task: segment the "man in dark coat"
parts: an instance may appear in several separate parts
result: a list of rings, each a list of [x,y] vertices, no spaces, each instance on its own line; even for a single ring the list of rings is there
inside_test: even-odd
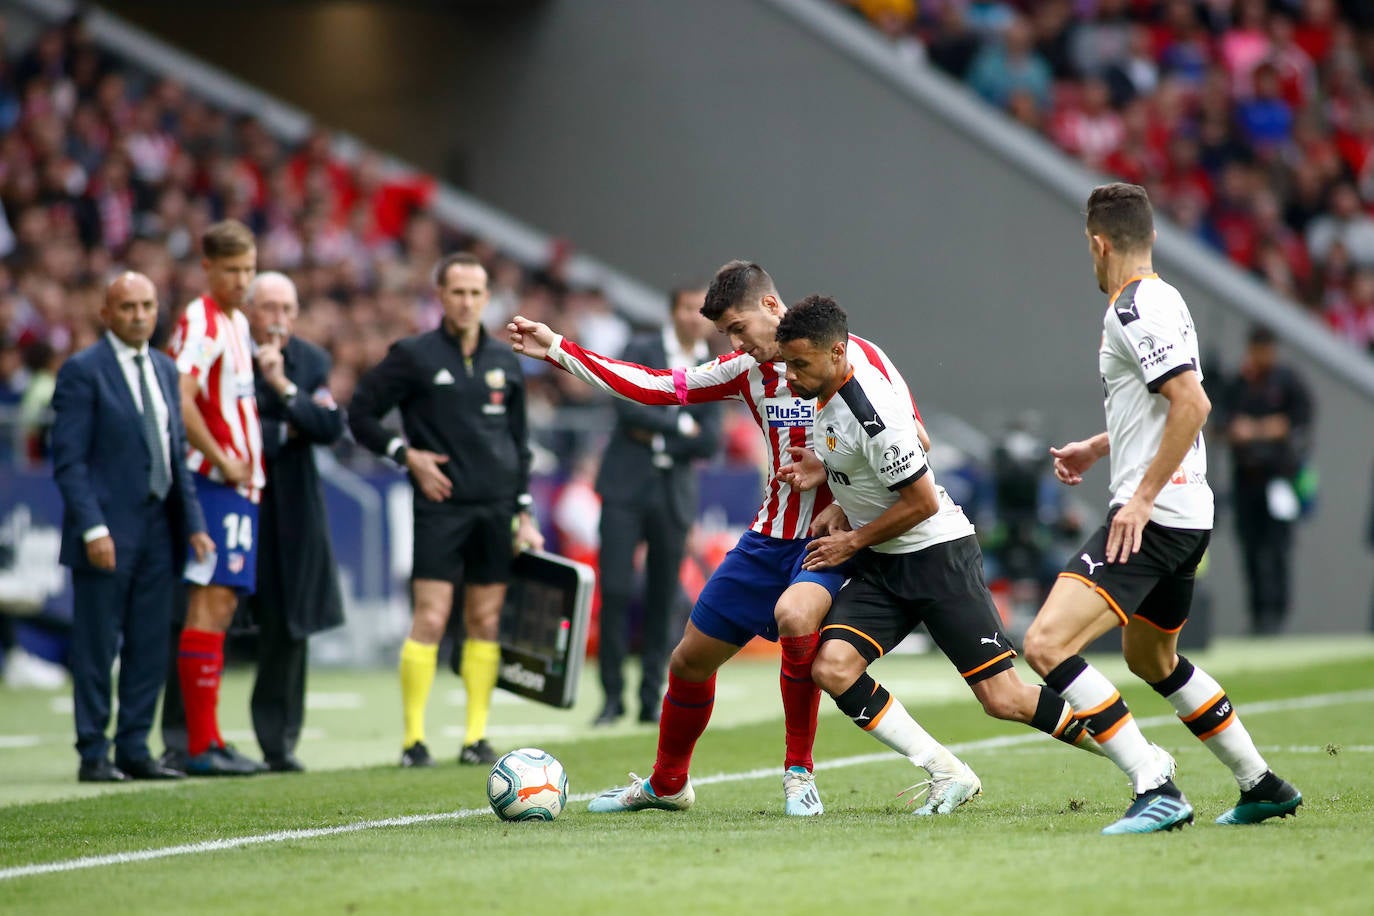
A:
[[[259,629],[258,669],[251,701],[252,722],[268,768],[280,772],[296,772],[305,769],[294,753],[303,725],[307,664],[307,639],[311,634],[343,624],[343,608],[320,480],[313,452],[314,446],[334,444],[343,434],[346,420],[327,390],[331,362],[325,350],[291,335],[299,308],[294,283],[281,273],[268,272],[257,275],[246,298],[246,311],[256,351],[256,393],[261,419],[268,481],[260,509],[260,544],[257,590],[246,602]]]
[[[1281,630],[1289,611],[1293,538],[1292,529],[1301,509],[1293,485],[1309,449],[1314,410],[1312,399],[1302,378],[1291,368],[1278,361],[1277,338],[1269,328],[1257,325],[1250,333],[1245,359],[1224,395],[1225,427],[1232,454],[1233,486],[1232,498],[1247,582],[1252,633],[1272,636]]]
[[[101,315],[109,330],[99,341],[69,359],[58,375],[53,402],[56,417],[52,437],[54,475],[64,501],[61,562],[71,568],[75,595],[72,664],[80,782],[181,778],[182,772],[154,762],[146,744],[159,692],[169,668],[166,635],[172,618],[174,591],[190,545],[199,560],[214,550],[185,462],[186,443],[176,366],[166,355],[147,347],[158,316],[154,284],[140,273],[122,273],[109,285]],[[112,667],[117,656],[121,662],[118,690],[119,707],[113,764],[108,758]]]
[[[720,445],[722,421],[718,402],[665,409],[616,399],[617,424],[603,457],[596,488],[602,499],[600,568],[601,596],[599,668],[605,699],[595,724],[608,726],[623,715],[624,661],[628,646],[628,610],[634,587],[633,559],[639,543],[647,544],[639,694],[639,721],[658,722],[675,612],[683,600],[678,579],[687,537],[699,507],[694,459],[711,457]],[[680,289],[672,293],[670,323],[660,332],[635,337],[621,355],[626,361],[659,368],[683,368],[708,361],[707,335],[715,329],[700,313],[706,292],[700,289]]]

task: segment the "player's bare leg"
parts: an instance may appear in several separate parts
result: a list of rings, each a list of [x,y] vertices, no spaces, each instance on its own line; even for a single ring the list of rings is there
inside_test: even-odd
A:
[[[401,649],[399,665],[404,731],[401,765],[405,767],[426,767],[434,764],[424,741],[425,710],[436,673],[438,648],[447,625],[452,606],[454,586],[449,581],[430,579],[416,579],[411,583],[414,609],[411,630]]]
[[[693,748],[709,722],[713,706],[717,670],[739,651],[739,646],[708,636],[688,621],[682,638],[670,657],[667,689],[663,702],[656,761],[651,777],[640,777],[632,772],[629,785],[611,789],[591,801],[587,810],[593,813],[611,813],[647,809],[686,810],[696,799],[688,775]]]
[[[1137,798],[1123,818],[1103,831],[1108,833],[1145,832],[1172,829],[1192,821],[1192,808],[1172,783],[1173,759],[1144,737],[1116,688],[1078,653],[1093,640],[1126,622],[1098,591],[1077,579],[1060,577],[1025,636],[1024,647],[1027,661],[1073,708],[1103,752],[1126,773]]]
[[[1007,669],[969,686],[988,715],[994,718],[1027,724],[1062,742],[1101,756],[1103,753],[1075,716],[1072,707],[1050,687],[1029,684],[1022,680],[1016,669]]]
[[[1276,816],[1285,818],[1302,804],[1302,798],[1297,789],[1273,773],[1256,747],[1225,690],[1208,674],[1177,653],[1177,631],[1165,632],[1141,617],[1133,617],[1123,636],[1123,653],[1132,672],[1148,683],[1169,702],[1182,722],[1234,775],[1241,793],[1239,803],[1216,819],[1219,824],[1250,824]]]
[[[492,697],[498,677],[500,657],[499,634],[499,620],[507,589],[504,583],[470,584],[465,586],[463,611],[466,637],[463,644],[460,671],[466,694],[466,735],[458,760],[462,764],[491,766],[499,756],[485,739]]]
[[[804,581],[795,583],[786,589],[774,608],[781,650],[780,689],[784,713],[785,735],[784,787],[785,813],[794,816],[811,816],[823,813],[823,805],[815,784],[813,750],[818,721],[820,689],[813,680],[811,671],[819,643],[819,627],[831,605],[830,591],[819,583]]]
[[[858,650],[842,639],[832,638],[823,641],[812,669],[817,684],[832,696],[839,708],[857,725],[928,773],[931,779],[911,788],[930,787],[925,805],[915,811],[918,815],[946,814],[981,792],[981,784],[971,769],[925,731],[909,714],[899,700],[874,680],[867,672],[868,663]]]

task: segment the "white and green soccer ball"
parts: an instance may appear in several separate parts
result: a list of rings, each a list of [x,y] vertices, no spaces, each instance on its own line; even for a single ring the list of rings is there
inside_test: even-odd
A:
[[[522,748],[510,752],[501,757],[492,768],[488,781],[488,794],[491,807],[500,818],[507,821],[552,820],[562,811],[567,799],[568,779],[563,767],[557,759],[543,750],[535,748]]]

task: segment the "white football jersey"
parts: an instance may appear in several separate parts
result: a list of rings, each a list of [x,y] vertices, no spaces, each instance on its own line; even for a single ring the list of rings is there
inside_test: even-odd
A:
[[[895,386],[875,368],[863,363],[851,362],[852,374],[832,398],[820,405],[815,419],[814,450],[825,465],[831,492],[854,528],[869,524],[897,502],[897,492],[928,474],[933,474],[919,440],[912,404],[898,393],[906,386]],[[904,554],[973,534],[975,529],[960,507],[937,485],[940,503],[936,514],[896,537],[870,548],[881,553]]]
[[[1158,391],[1168,380],[1183,372],[1194,371],[1202,378],[1197,335],[1188,308],[1177,290],[1154,274],[1133,278],[1110,301],[1103,320],[1103,337],[1099,357],[1110,446],[1111,506],[1124,505],[1133,496],[1162,441],[1170,402]],[[1205,443],[1200,435],[1155,501],[1150,520],[1169,528],[1208,529],[1213,527],[1214,511],[1213,495],[1206,478],[1207,463]]]

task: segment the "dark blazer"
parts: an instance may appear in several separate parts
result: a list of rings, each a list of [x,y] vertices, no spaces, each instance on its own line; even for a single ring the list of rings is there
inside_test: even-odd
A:
[[[59,372],[52,402],[57,416],[51,435],[54,475],[64,503],[60,562],[74,569],[91,570],[83,537],[85,532],[102,524],[108,527],[115,543],[116,557],[130,557],[144,533],[144,508],[152,459],[142,431],[140,412],[108,338],[103,335],[96,343],[69,358]],[[169,414],[170,463],[173,480],[166,501],[174,550],[174,569],[184,565],[190,534],[205,531],[205,523],[185,459],[187,448],[178,376],[174,362],[165,353],[149,348],[149,353]]]
[[[342,437],[345,427],[345,413],[326,397],[331,361],[324,349],[293,336],[283,348],[286,375],[299,389],[289,404],[257,374],[256,395],[262,424],[267,483],[260,508],[260,545],[255,602],[270,603],[284,615],[292,636],[298,639],[344,623],[343,609],[322,487],[313,451],[315,445],[332,445]]]
[[[605,502],[645,503],[652,487],[667,486],[669,505],[677,522],[685,526],[695,518],[699,502],[696,470],[692,467],[693,459],[713,457],[720,445],[722,433],[721,405],[717,403],[694,404],[676,408],[644,405],[616,398],[613,402],[617,423],[602,459],[595,488]],[[626,346],[621,360],[655,368],[667,367],[667,357],[661,332],[636,336]],[[663,434],[666,454],[674,461],[671,470],[655,467],[653,450],[644,438]],[[689,438],[678,432],[678,417],[681,412],[688,412],[700,427],[699,436]]]

